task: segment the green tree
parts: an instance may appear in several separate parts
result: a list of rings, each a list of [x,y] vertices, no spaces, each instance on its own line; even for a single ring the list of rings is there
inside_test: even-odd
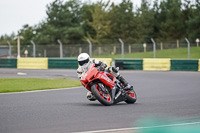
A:
[[[164,21],[161,23],[160,32],[161,36],[161,40],[165,40],[165,41],[169,40],[170,41],[180,39],[183,37],[184,29],[184,23],[182,17],[181,5],[182,6],[181,0],[175,0],[177,1],[172,0],[168,0],[166,1],[161,2],[161,7],[162,11],[161,12],[163,16],[162,16]]]
[[[47,19],[38,27],[40,27],[38,30],[40,33],[38,37],[40,41],[41,42],[48,43],[46,42],[55,43],[59,39],[65,42],[70,43],[82,40],[82,39],[84,35],[82,28],[80,24],[80,8],[81,4],[79,0],[72,0],[66,1],[63,5],[63,1],[61,0],[55,0],[54,2],[47,6],[47,12],[46,10],[47,15]],[[49,41],[47,40],[48,38],[49,40]]]
[[[21,44],[23,45],[27,44],[25,45],[30,44],[30,41],[33,40],[35,33],[35,31],[33,27],[28,25],[29,24],[27,24],[23,25],[23,28],[18,31],[18,35],[23,36],[24,39],[21,40]]]
[[[96,43],[100,43],[101,39],[102,39],[107,36],[110,32],[110,25],[111,23],[109,19],[108,18],[108,13],[107,9],[108,11],[110,1],[109,1],[106,3],[105,3],[102,1],[98,1],[95,5],[94,3],[94,8],[95,9],[91,10],[92,17],[92,21],[91,22],[88,18],[87,24],[88,22],[88,25],[92,27],[95,31],[96,35],[94,37],[90,34],[88,34],[86,38],[91,40],[92,42]]]
[[[90,4],[84,3],[80,10],[81,14],[80,15],[80,23],[82,28],[83,28],[84,33],[84,37],[86,40],[89,35],[91,38],[95,38],[96,34],[96,31],[94,29],[88,22],[92,22],[93,18],[92,17],[92,11],[94,11],[94,4]]]
[[[7,41],[8,41],[12,44],[16,44],[16,40],[15,42],[14,37],[16,36],[14,32],[9,35],[5,34],[6,35],[1,35],[0,38],[0,45],[8,45]]]
[[[114,39],[118,40],[118,38],[120,38],[125,41],[128,42],[134,42],[135,34],[135,29],[137,24],[135,23],[134,18],[133,7],[133,3],[129,0],[124,0],[118,5],[114,5],[116,4],[112,3],[111,8],[109,15],[109,16],[111,23],[111,33],[110,35],[112,39]]]
[[[142,0],[141,6],[142,7],[138,8],[137,12],[137,16],[136,23],[137,21],[136,32],[137,42],[142,43],[150,41],[150,38],[153,37],[154,25],[155,20],[154,19],[154,14],[153,10],[149,8],[150,5],[147,0]]]
[[[186,21],[187,27],[187,36],[190,40],[194,42],[197,39],[195,38],[200,38],[200,1],[196,0],[195,4],[191,4],[191,6],[189,7],[184,8],[187,10],[184,12],[188,12],[187,23]]]

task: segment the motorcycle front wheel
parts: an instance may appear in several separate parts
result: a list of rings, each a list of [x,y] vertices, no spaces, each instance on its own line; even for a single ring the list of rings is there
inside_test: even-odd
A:
[[[91,90],[93,94],[99,102],[106,106],[109,106],[113,104],[113,101],[110,93],[107,94],[103,92],[98,84],[94,84],[91,86]]]

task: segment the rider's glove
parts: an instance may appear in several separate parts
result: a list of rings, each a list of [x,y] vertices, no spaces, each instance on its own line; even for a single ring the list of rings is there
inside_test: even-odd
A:
[[[104,62],[101,62],[101,64],[99,68],[100,71],[104,71],[107,66],[108,65]]]
[[[100,71],[104,71],[105,69],[105,67],[104,66],[100,66],[99,69]]]
[[[102,62],[101,65],[102,67],[106,68],[107,67],[107,63],[106,62]]]

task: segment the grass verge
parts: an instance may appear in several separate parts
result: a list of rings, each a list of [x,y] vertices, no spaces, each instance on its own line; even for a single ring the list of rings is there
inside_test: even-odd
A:
[[[168,49],[160,50],[156,50],[156,58],[169,58],[176,59],[174,58],[181,59],[187,59],[188,57],[188,49],[186,48],[176,48],[174,49]],[[130,54],[128,53],[124,54],[124,58],[153,58],[153,53],[152,51],[150,52],[142,52],[130,53]],[[199,59],[200,57],[200,47],[191,47],[190,50],[190,58],[193,59]],[[113,58],[113,59],[117,58],[121,58],[121,54],[117,54],[115,55],[110,55],[94,56],[97,58]]]
[[[28,91],[39,90],[52,89],[63,88],[74,87],[81,86],[80,82],[79,80],[65,79],[48,79],[30,78],[20,78],[12,79],[8,78],[10,79],[0,79],[0,93],[15,92]]]

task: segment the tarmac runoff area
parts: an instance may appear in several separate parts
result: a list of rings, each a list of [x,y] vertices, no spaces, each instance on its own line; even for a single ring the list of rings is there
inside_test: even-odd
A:
[[[137,94],[138,98],[137,102],[134,104],[127,104],[123,102],[109,107],[102,106],[98,101],[91,102],[86,99],[86,95],[87,91],[82,87],[40,91],[14,93],[6,94],[0,94],[0,132],[5,133],[7,132],[12,133],[33,133],[37,132],[48,133],[53,133],[57,132],[62,133],[71,132],[84,133],[82,132],[93,133],[135,133],[144,129],[165,128],[170,129],[187,127],[193,129],[197,129],[199,132],[200,126],[200,96],[199,98],[200,90],[200,81],[199,83],[200,76],[199,72],[176,72],[168,71],[170,72],[146,71],[121,71],[122,75],[127,79],[129,83],[133,85]],[[76,70],[29,70],[5,69],[0,69],[0,78],[64,78],[68,77],[72,78],[76,78]],[[26,75],[17,75],[17,72],[26,73]],[[152,126],[152,120],[156,123]]]

